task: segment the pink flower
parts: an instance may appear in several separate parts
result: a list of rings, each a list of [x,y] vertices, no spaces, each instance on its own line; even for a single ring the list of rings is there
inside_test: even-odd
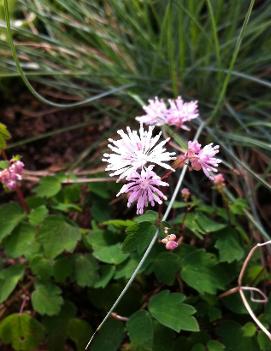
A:
[[[140,122],[140,123],[144,123],[148,125],[153,125],[160,126],[165,124],[166,123],[166,117],[167,107],[164,101],[155,97],[154,99],[150,99],[148,100],[149,104],[148,105],[144,105],[143,108],[146,113],[146,115],[136,117],[136,120]]]
[[[119,179],[127,178],[138,169],[142,169],[148,163],[156,164],[164,168],[174,170],[166,162],[176,159],[174,158],[175,152],[167,152],[164,146],[168,141],[169,139],[162,141],[158,143],[162,133],[160,132],[157,136],[152,136],[154,127],[149,127],[149,129],[145,131],[141,123],[139,132],[138,132],[127,127],[127,133],[119,129],[118,134],[122,137],[118,140],[109,139],[110,143],[108,146],[114,153],[109,154],[105,152],[103,160],[109,164],[106,168],[106,171],[113,171],[108,175],[113,176],[119,176]]]
[[[18,160],[11,160],[10,162],[10,166],[4,170],[0,171],[0,181],[4,186],[10,190],[15,190],[17,186],[18,182],[22,180],[22,175],[24,168],[24,163]]]
[[[167,250],[171,250],[170,251],[174,250],[179,246],[178,242],[174,241],[168,241],[165,246]]]
[[[179,128],[181,128],[185,130],[189,130],[189,129],[185,124],[185,122],[189,121],[199,116],[198,107],[198,103],[197,101],[193,101],[186,103],[184,102],[180,96],[175,100],[169,100],[170,107],[167,111],[166,118],[166,120],[169,125],[173,125]]]
[[[217,172],[217,166],[222,161],[214,156],[219,152],[219,145],[213,146],[213,142],[207,145],[202,148],[200,144],[196,141],[190,142],[188,144],[187,157],[191,164],[192,169],[198,171],[202,169],[206,176],[211,179],[214,177],[213,173]]]
[[[199,153],[201,149],[201,144],[196,141],[188,141],[188,158],[191,153],[192,157],[193,155]]]
[[[144,169],[143,168],[139,174],[136,170],[128,177],[127,176],[128,183],[123,185],[120,191],[117,195],[118,196],[123,193],[128,193],[128,202],[127,207],[130,207],[132,203],[137,202],[137,214],[141,214],[144,212],[144,208],[148,206],[149,202],[153,207],[156,202],[161,205],[162,200],[166,200],[166,196],[158,189],[158,186],[168,186],[168,183],[163,182],[159,176],[154,172],[152,170],[154,166],[151,165]]]
[[[176,240],[176,235],[174,234],[170,234],[168,235],[160,241],[164,244],[166,244],[169,242],[167,241],[172,241]]]
[[[181,190],[181,194],[184,201],[188,201],[189,198],[191,194],[189,189],[188,188],[184,188]]]

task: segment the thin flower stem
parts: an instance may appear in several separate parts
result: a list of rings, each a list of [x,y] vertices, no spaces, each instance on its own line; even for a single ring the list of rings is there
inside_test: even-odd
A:
[[[26,213],[29,213],[30,211],[30,209],[26,201],[23,193],[20,187],[19,186],[16,188],[16,192],[18,199],[18,200],[21,206]]]
[[[112,314],[115,309],[133,282],[144,263],[149,254],[157,240],[159,235],[159,229],[157,229],[143,256],[137,266],[127,283],[114,303],[104,318],[95,331],[92,335],[88,343],[85,348],[86,351],[91,344],[99,330],[101,329],[104,324]],[[174,202],[178,194],[188,167],[189,166],[185,165],[182,170],[177,184],[175,188],[174,192],[170,200],[164,215],[162,218],[162,222],[166,220],[170,212]],[[194,140],[197,140],[202,131],[205,123],[201,123],[196,133]]]

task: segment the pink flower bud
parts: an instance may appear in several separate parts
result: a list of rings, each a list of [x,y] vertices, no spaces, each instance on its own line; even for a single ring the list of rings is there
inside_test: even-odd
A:
[[[178,246],[178,242],[171,240],[173,241],[169,241],[167,242],[165,247],[167,248],[165,249],[172,251],[170,250],[175,250]]]
[[[213,178],[213,183],[217,186],[222,187],[220,186],[225,186],[225,179],[223,175],[223,174],[220,173],[216,175]]]
[[[184,188],[181,190],[181,194],[184,201],[188,201],[189,198],[191,194],[189,189],[188,188]]]

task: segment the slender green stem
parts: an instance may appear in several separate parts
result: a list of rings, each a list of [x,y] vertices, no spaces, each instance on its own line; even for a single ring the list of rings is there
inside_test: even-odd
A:
[[[54,107],[65,108],[72,108],[88,104],[103,97],[114,94],[120,91],[128,88],[135,85],[131,83],[123,85],[117,88],[114,88],[107,91],[91,97],[87,98],[83,100],[72,103],[64,104],[54,102],[44,97],[37,92],[28,79],[21,66],[16,50],[14,43],[11,29],[9,9],[8,6],[8,0],[4,0],[4,13],[6,22],[7,40],[11,50],[13,58],[15,62],[17,70],[20,76],[27,87],[34,96],[39,100],[44,103]]]
[[[94,339],[94,337],[111,315],[133,282],[144,263],[149,254],[157,240],[159,235],[159,229],[157,229],[143,256],[137,266],[127,283],[114,303],[104,318],[95,331],[92,335],[87,345],[86,346],[85,350],[87,350]],[[166,210],[162,218],[162,221],[166,221],[173,205],[176,198],[178,194],[188,167],[189,166],[185,165],[182,170],[180,175],[176,186],[172,196],[170,200]],[[199,127],[195,136],[194,140],[197,140],[204,126],[204,123],[201,123]]]

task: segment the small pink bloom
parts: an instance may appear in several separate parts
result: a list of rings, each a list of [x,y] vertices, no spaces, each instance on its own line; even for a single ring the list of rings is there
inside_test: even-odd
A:
[[[4,186],[10,190],[15,190],[17,186],[18,182],[22,180],[22,175],[24,168],[24,163],[18,160],[15,161],[13,160],[10,161],[10,166],[4,170],[0,171],[0,181]]]
[[[183,188],[181,191],[182,199],[183,197],[184,201],[187,201],[189,198],[191,194],[189,189],[187,188]]]
[[[213,173],[217,172],[218,164],[222,161],[214,156],[219,152],[219,145],[213,146],[213,142],[207,145],[202,148],[200,144],[196,141],[190,142],[188,144],[188,150],[186,154],[189,161],[190,161],[192,169],[198,171],[202,169],[205,174],[208,178],[213,179]]]
[[[148,130],[144,130],[142,123],[138,132],[127,127],[127,133],[119,129],[118,134],[122,137],[118,140],[109,139],[110,143],[108,147],[114,152],[110,154],[106,153],[104,155],[103,161],[109,163],[105,171],[113,171],[108,175],[113,176],[119,176],[119,179],[127,178],[135,171],[138,169],[142,169],[148,163],[156,164],[167,169],[174,170],[166,162],[176,159],[174,158],[175,152],[170,152],[166,151],[165,146],[169,139],[158,142],[161,136],[161,132],[155,136],[152,135],[154,127],[149,127]]]
[[[184,102],[180,96],[177,99],[173,100],[169,100],[170,107],[167,111],[167,115],[166,120],[169,125],[173,125],[179,128],[181,128],[185,130],[189,130],[189,129],[185,124],[185,122],[189,121],[198,117],[199,116],[198,109],[198,103],[197,101],[187,102],[189,103]]]
[[[194,154],[198,154],[201,150],[201,144],[197,141],[188,141],[188,157],[192,157]]]
[[[140,123],[144,123],[148,125],[153,125],[160,126],[165,124],[166,123],[166,115],[167,107],[165,103],[162,99],[158,99],[158,97],[153,98],[155,99],[150,99],[148,100],[148,104],[143,106],[143,108],[146,113],[146,115],[136,117],[136,120],[140,122]]]
[[[172,241],[168,241],[165,246],[167,250],[174,250],[179,246],[178,242],[177,242],[173,240]]]
[[[128,202],[127,206],[130,207],[132,203],[137,202],[137,214],[143,214],[144,208],[148,206],[149,202],[153,207],[156,201],[158,204],[162,204],[162,200],[166,200],[166,196],[157,188],[160,186],[168,186],[168,183],[163,182],[159,176],[154,172],[152,170],[154,166],[150,165],[145,169],[143,168],[140,173],[134,171],[127,179],[128,183],[124,184],[117,196],[123,193],[128,193]]]

